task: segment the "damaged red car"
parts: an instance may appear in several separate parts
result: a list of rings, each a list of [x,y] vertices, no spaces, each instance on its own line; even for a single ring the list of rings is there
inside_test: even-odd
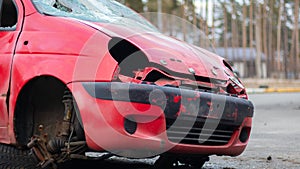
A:
[[[249,100],[244,86],[234,74],[230,65],[222,58],[208,51],[164,35],[158,32],[156,28],[141,16],[128,8],[112,0],[0,0],[0,143],[0,168],[34,168],[55,167],[56,165],[72,159],[102,159],[118,156],[130,158],[148,158],[160,156],[155,165],[159,168],[170,167],[177,162],[195,167],[201,167],[211,155],[239,156],[246,148],[250,134],[254,109],[252,104]]]

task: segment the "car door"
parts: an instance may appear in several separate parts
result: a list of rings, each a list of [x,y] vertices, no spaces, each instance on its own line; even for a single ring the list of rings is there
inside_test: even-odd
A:
[[[7,135],[8,119],[8,111],[7,100],[9,96],[9,90],[10,78],[11,66],[13,61],[13,57],[17,41],[21,28],[21,18],[18,18],[21,16],[22,8],[18,8],[16,4],[22,4],[13,0],[0,0],[0,6],[1,4],[0,11],[0,141],[8,139]]]

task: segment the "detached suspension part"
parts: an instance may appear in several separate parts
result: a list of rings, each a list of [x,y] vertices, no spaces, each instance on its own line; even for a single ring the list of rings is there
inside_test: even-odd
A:
[[[28,148],[31,148],[36,156],[39,160],[40,161],[39,165],[43,168],[48,167],[46,166],[52,165],[52,168],[56,168],[55,162],[63,162],[67,159],[71,153],[70,146],[70,140],[73,132],[74,131],[71,132],[71,128],[73,129],[72,125],[72,121],[73,115],[72,116],[73,108],[73,98],[70,91],[66,90],[63,97],[63,101],[65,109],[64,113],[64,117],[62,122],[59,126],[60,129],[56,136],[56,137],[48,139],[48,134],[44,132],[44,126],[42,125],[39,126],[39,135],[36,135],[32,137],[31,141],[27,144]]]
[[[31,140],[27,145],[27,147],[32,149],[34,153],[40,162],[39,165],[40,166],[43,168],[48,167],[46,166],[52,165],[52,168],[56,169],[57,167],[55,163],[53,162],[55,161],[52,157],[52,156],[47,149],[47,139],[48,135],[45,133],[44,132],[44,126],[40,124],[39,129],[40,135],[33,136]]]
[[[64,103],[65,109],[63,122],[61,127],[60,135],[58,136],[65,137],[69,137],[70,133],[71,122],[73,109],[73,98],[70,91],[68,90],[66,90],[63,97],[63,101],[62,102]]]

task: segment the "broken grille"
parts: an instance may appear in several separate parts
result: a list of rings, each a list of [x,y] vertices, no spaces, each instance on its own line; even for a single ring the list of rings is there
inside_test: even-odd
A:
[[[168,138],[171,142],[184,144],[199,145],[209,145],[220,146],[228,144],[235,130],[237,130],[238,126],[233,125],[229,123],[223,122],[222,121],[217,125],[218,121],[209,119],[205,124],[205,119],[198,119],[194,120],[180,119],[175,121],[173,120],[167,119],[167,134]]]

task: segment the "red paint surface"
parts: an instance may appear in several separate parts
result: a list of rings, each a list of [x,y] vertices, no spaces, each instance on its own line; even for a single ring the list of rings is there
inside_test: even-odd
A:
[[[107,48],[110,37],[97,30],[77,21],[65,18],[47,16],[39,13],[35,10],[30,0],[16,0],[19,14],[17,27],[16,31],[0,31],[0,95],[0,143],[16,143],[13,126],[14,112],[18,95],[23,87],[32,79],[39,76],[47,75],[55,77],[66,84],[70,83],[69,87],[73,93],[78,104],[83,121],[89,147],[99,151],[104,148],[98,145],[104,145],[112,149],[125,149],[138,148],[142,149],[147,145],[149,149],[159,150],[163,140],[167,147],[175,146],[169,142],[165,133],[165,123],[163,111],[158,107],[132,103],[136,110],[126,110],[129,106],[121,102],[117,102],[123,110],[116,109],[109,101],[96,100],[87,94],[79,83],[71,83],[85,81],[111,81],[118,63],[109,55]],[[188,68],[193,68],[198,76],[228,80],[228,76],[224,72],[225,68],[220,57],[172,38],[167,37],[161,34],[142,33],[138,34],[132,30],[110,24],[107,29],[131,42],[144,51],[150,61],[161,65],[162,58],[168,65],[162,65],[169,69],[180,73],[189,74]],[[189,153],[200,153],[238,155],[244,150],[247,144],[238,142],[238,130],[228,145],[219,147],[207,146],[177,145],[171,150]],[[120,141],[118,136],[127,134],[123,131],[123,116],[132,116],[144,122],[140,124],[136,136]],[[11,76],[11,83],[9,104],[6,106],[6,102],[10,76]],[[251,119],[246,119],[242,126],[251,127]],[[214,75],[211,71],[214,65],[219,76]],[[112,127],[116,133],[111,133],[108,128]],[[108,135],[107,139],[103,139],[103,135]],[[20,39],[16,40],[20,32]],[[16,47],[16,54],[12,53]],[[103,27],[107,25],[97,24]],[[141,110],[146,114],[140,114]],[[181,99],[176,98],[175,102]],[[171,61],[173,59],[181,61]],[[161,82],[165,84],[169,82]]]

